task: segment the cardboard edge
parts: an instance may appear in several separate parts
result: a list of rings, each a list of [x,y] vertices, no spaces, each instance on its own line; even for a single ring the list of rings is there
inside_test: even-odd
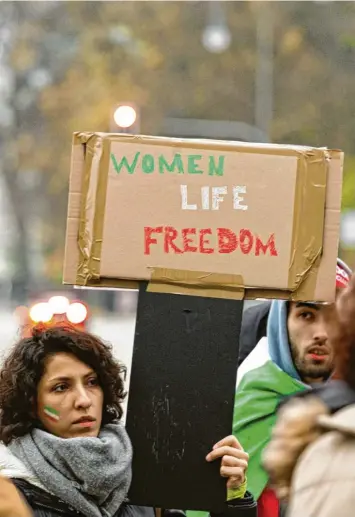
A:
[[[328,171],[327,186],[325,220],[325,225],[324,246],[324,250],[316,282],[316,286],[315,297],[322,299],[327,299],[331,296],[334,302],[336,291],[336,265],[339,249],[341,214],[341,203],[342,193],[343,175],[344,153],[335,149],[334,151],[329,151],[330,159]],[[327,275],[327,282],[324,282],[324,271],[330,271]]]
[[[73,198],[69,195],[67,210],[67,216],[66,233],[64,254],[63,277],[63,284],[68,284],[72,285],[75,283],[76,273],[79,261],[79,250],[77,246],[78,227],[79,227],[80,218],[74,219],[72,214],[75,209]],[[85,162],[85,145],[83,145],[78,133],[74,133],[72,137],[72,149],[69,178],[69,194],[71,194],[74,190],[73,186],[76,182],[78,174],[80,178],[79,182],[81,186],[79,190],[75,192],[80,198],[79,206],[80,205],[82,196],[83,169]],[[74,271],[74,263],[76,264],[75,271],[75,277],[73,277]],[[74,236],[72,231],[72,230],[74,230]]]
[[[102,277],[95,281],[93,280],[89,281],[87,285],[83,286],[75,285],[74,281],[62,282],[67,285],[74,285],[74,288],[84,289],[102,289],[138,291],[141,282],[146,282],[146,280],[115,279],[113,278]],[[297,294],[286,290],[254,288],[245,288],[243,300],[270,300],[274,299],[294,301],[305,301],[297,299]],[[194,296],[198,295],[194,286],[184,286],[184,290],[179,284],[175,284],[174,291],[171,290],[171,284],[169,284],[169,290],[159,291],[154,292],[165,292],[179,294],[184,294]],[[318,303],[330,303],[334,301],[334,297],[327,299],[319,299]],[[206,289],[204,296],[214,298],[215,297],[215,291],[208,293]],[[226,298],[224,288],[223,291],[223,296],[218,296],[222,298]],[[314,303],[318,302],[315,299]]]
[[[93,136],[112,142],[137,144],[151,146],[167,146],[179,149],[182,147],[188,149],[202,149],[214,151],[227,151],[231,152],[252,153],[258,152],[259,154],[289,156],[298,157],[302,154],[312,153],[316,151],[323,153],[329,149],[322,147],[314,147],[290,145],[287,144],[255,143],[239,141],[230,141],[206,139],[179,138],[147,135],[135,135],[124,133],[106,133],[100,132],[90,133],[81,132],[83,133],[77,133],[82,142],[89,139]],[[342,152],[335,150],[329,150],[329,152]]]

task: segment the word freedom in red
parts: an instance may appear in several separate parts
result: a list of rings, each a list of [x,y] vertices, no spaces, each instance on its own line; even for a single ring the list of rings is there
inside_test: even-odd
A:
[[[157,245],[160,240],[157,234],[161,234],[163,238],[161,240],[165,253],[172,253],[176,254],[191,253],[211,254],[216,253],[227,254],[232,253],[238,249],[244,254],[248,254],[252,253],[256,256],[269,254],[271,256],[279,256],[276,247],[274,234],[270,234],[266,242],[263,242],[259,236],[255,235],[248,229],[241,229],[238,234],[227,228],[217,228],[217,235],[218,245],[214,248],[210,245],[209,238],[212,234],[211,228],[198,229],[196,228],[183,228],[179,234],[178,230],[171,226],[160,226],[156,227],[144,227],[144,255],[151,255],[151,245]]]

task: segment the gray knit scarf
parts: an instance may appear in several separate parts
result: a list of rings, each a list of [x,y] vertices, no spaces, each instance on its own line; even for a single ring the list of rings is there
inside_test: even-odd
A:
[[[113,517],[126,497],[131,480],[132,447],[124,427],[120,424],[109,424],[103,427],[98,437],[90,437],[62,439],[39,429],[35,429],[30,433],[13,441],[9,446],[12,453],[24,463],[29,470],[35,473],[41,483],[53,494],[87,517]]]

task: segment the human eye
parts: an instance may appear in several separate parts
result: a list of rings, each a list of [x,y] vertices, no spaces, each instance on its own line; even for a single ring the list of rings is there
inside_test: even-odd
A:
[[[87,382],[90,387],[98,386],[99,382],[98,384],[98,378],[96,377],[90,377]]]
[[[313,321],[314,317],[314,313],[312,311],[308,310],[303,310],[300,314],[299,316],[306,321]]]
[[[59,384],[55,385],[52,389],[53,392],[58,392],[56,393],[64,392],[68,387],[68,385],[64,383]]]

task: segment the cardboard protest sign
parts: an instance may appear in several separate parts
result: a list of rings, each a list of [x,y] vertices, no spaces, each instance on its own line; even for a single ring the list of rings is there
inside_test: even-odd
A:
[[[311,301],[333,301],[335,293],[335,268],[338,245],[343,155],[340,151],[293,146],[259,145],[231,142],[178,139],[94,133],[75,133],[73,142],[64,273],[64,283],[92,286],[138,287],[137,281],[149,281],[149,290],[157,292],[173,292],[225,298],[282,298]]]

